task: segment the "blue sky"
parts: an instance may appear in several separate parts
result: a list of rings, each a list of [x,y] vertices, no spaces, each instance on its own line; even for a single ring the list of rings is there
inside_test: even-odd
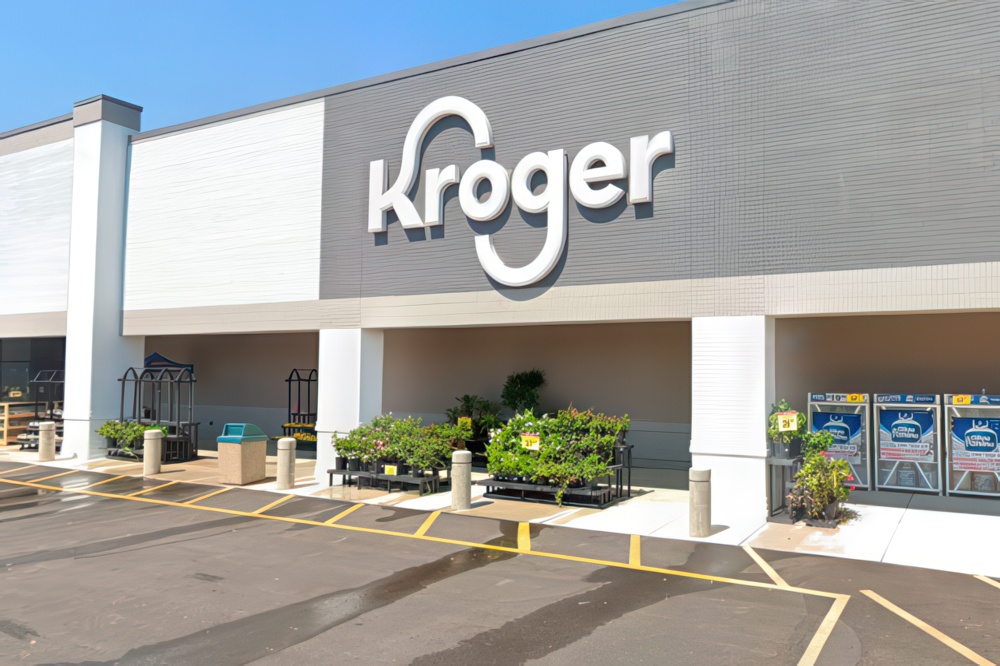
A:
[[[153,2],[113,0],[0,0],[0,132],[71,112],[73,102],[102,93],[144,106],[143,129],[152,129],[493,47],[667,4],[671,0],[505,0],[498,2],[447,0],[392,0],[360,2],[305,0],[180,0]]]

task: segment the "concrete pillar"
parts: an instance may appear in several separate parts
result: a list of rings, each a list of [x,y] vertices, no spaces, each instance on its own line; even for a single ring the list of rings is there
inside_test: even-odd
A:
[[[765,521],[767,516],[766,418],[774,399],[774,322],[771,316],[739,316],[735,317],[695,317],[692,321],[692,429],[691,448],[693,469],[711,470],[716,488],[712,501],[712,509],[717,521],[746,520]]]
[[[143,456],[143,475],[148,477],[160,473],[161,469],[163,432],[158,429],[153,429],[144,431]]]
[[[689,469],[689,536],[703,538],[711,535],[711,470],[703,470]]]
[[[141,108],[106,96],[99,96],[75,104],[73,114],[74,136],[73,176],[66,331],[66,357],[63,452],[84,460],[101,455],[102,441],[95,431],[104,421],[119,418],[120,378],[129,366],[141,366],[144,358],[144,338],[121,336],[124,263],[125,213],[128,143],[129,136],[139,130]]]
[[[291,437],[286,437],[278,440],[277,448],[278,455],[277,483],[276,488],[279,490],[286,490],[294,488],[295,484],[295,468],[296,440]]]
[[[466,511],[471,509],[471,479],[472,453],[467,450],[457,450],[452,453],[451,486],[451,506],[453,511]]]
[[[39,429],[38,462],[47,462],[55,460],[56,423],[52,422],[40,422]]]
[[[337,434],[344,434],[382,413],[382,391],[384,336],[382,329],[321,329],[319,337],[318,372],[317,455],[315,471],[315,479],[327,478],[327,470],[333,468],[336,454],[335,441]],[[341,477],[335,475],[334,484],[341,484]]]

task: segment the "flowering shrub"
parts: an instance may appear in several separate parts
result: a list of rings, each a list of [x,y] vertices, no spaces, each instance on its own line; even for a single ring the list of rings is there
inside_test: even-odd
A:
[[[855,479],[846,460],[831,458],[824,449],[807,455],[803,466],[796,475],[796,486],[788,497],[790,510],[793,518],[808,516],[815,518],[823,517],[826,507],[831,504],[848,500],[850,491],[857,487],[848,484]]]
[[[423,426],[421,419],[409,417],[399,419],[387,414],[375,418],[368,424],[364,424],[335,440],[334,444],[340,455],[349,458],[359,458],[363,463],[386,462],[403,462],[421,469],[443,468],[449,460],[453,443],[467,439],[471,436],[471,427],[467,424],[447,424]]]
[[[610,473],[609,466],[614,463],[614,445],[623,439],[629,425],[628,415],[622,418],[570,408],[553,415],[536,416],[529,410],[514,416],[504,427],[491,432],[491,439],[486,448],[488,472],[496,478],[560,487],[557,499],[560,503],[566,488],[580,486]],[[537,451],[522,445],[522,435],[538,438]]]

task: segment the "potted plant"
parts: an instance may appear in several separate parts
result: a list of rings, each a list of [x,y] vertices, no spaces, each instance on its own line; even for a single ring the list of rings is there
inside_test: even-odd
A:
[[[796,484],[787,498],[791,518],[796,521],[807,518],[831,523],[837,519],[840,504],[848,499],[850,492],[855,489],[855,485],[847,485],[855,479],[846,460],[832,458],[825,450],[815,450],[808,453],[802,468],[795,474]]]
[[[466,394],[456,399],[459,404],[446,410],[448,422],[453,425],[458,425],[461,419],[465,418],[469,419],[470,434],[465,441],[484,442],[488,439],[490,431],[501,426],[502,422],[500,415],[501,405],[477,395],[471,394]]]
[[[501,395],[501,403],[515,414],[527,411],[533,412],[539,408],[540,390],[545,383],[544,371],[537,369],[512,374],[507,377]]]
[[[772,406],[768,419],[767,437],[771,445],[771,455],[777,458],[793,459],[801,456],[803,435],[806,433],[807,415],[799,411],[796,416],[796,429],[782,432],[779,428],[779,416],[784,413],[790,412],[791,408],[786,400],[782,399],[778,404]]]

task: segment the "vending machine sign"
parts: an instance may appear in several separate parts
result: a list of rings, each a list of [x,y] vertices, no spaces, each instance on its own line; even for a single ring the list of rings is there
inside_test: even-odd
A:
[[[880,411],[879,422],[880,460],[930,462],[935,461],[935,421],[933,413],[924,411],[923,412],[885,409]]]
[[[834,457],[841,457],[854,464],[861,463],[863,442],[862,437],[862,416],[858,414],[851,414],[824,412],[818,412],[813,414],[812,432],[827,431],[832,435],[833,441],[827,452]]]
[[[877,428],[876,441],[876,488],[881,489],[896,489],[940,494],[942,490],[942,465],[940,425],[940,397],[932,394],[875,394],[874,424]]]
[[[1000,450],[998,450],[998,433],[1000,433],[1000,419],[966,418],[952,418],[951,462],[953,470],[980,472],[1000,472]]]

